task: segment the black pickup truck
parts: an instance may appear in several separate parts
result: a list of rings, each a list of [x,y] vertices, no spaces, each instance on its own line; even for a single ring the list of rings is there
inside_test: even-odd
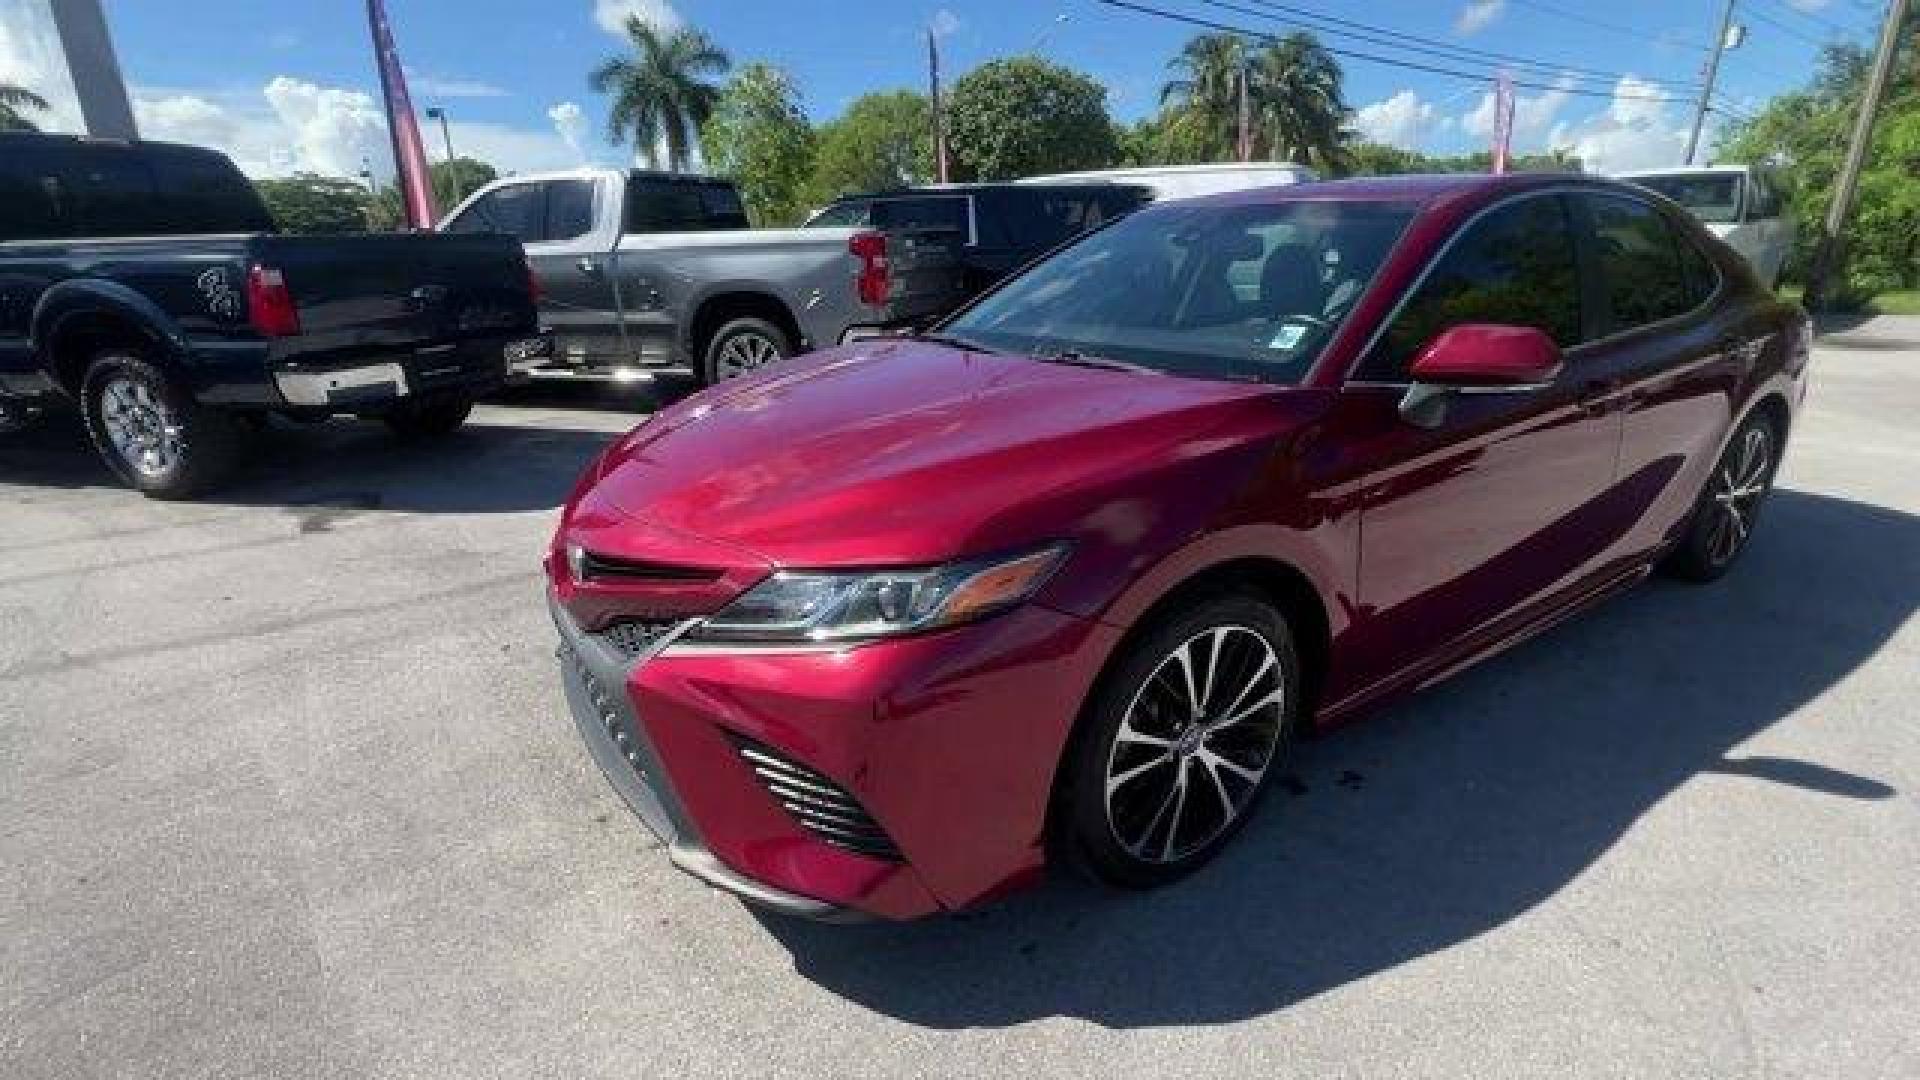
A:
[[[405,436],[449,433],[463,423],[475,398],[504,384],[507,346],[536,338],[535,287],[520,243],[505,235],[280,236],[258,195],[225,156],[201,148],[149,142],[108,142],[37,133],[0,133],[0,428],[21,422],[62,398],[77,404],[95,447],[118,474],[147,495],[176,499],[199,494],[228,474],[243,456],[246,433],[271,412],[307,419],[343,413],[381,419]]]

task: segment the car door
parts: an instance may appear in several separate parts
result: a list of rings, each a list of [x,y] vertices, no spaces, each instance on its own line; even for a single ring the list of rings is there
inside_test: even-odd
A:
[[[543,192],[542,225],[538,239],[526,242],[527,255],[542,285],[542,317],[553,331],[558,359],[570,365],[615,366],[635,359],[622,324],[622,303],[618,292],[619,266],[613,251],[612,225],[600,223],[601,212],[613,199],[603,178],[573,177],[543,181],[539,186]]]
[[[1748,352],[1759,343],[1740,312],[1721,304],[1722,274],[1694,237],[1694,225],[1674,219],[1647,200],[1621,192],[1587,192],[1575,197],[1575,223],[1588,258],[1591,304],[1597,313],[1596,340],[1582,350],[1582,362],[1594,378],[1604,380],[1621,401],[1621,441],[1611,502],[1629,519],[1608,558],[1622,564],[1643,559],[1690,509],[1720,437],[1731,421],[1731,404]]]
[[[1457,233],[1378,332],[1334,406],[1333,428],[1341,432],[1361,507],[1358,570],[1351,642],[1329,687],[1332,693],[1366,695],[1411,670],[1441,666],[1496,639],[1575,582],[1613,542],[1620,524],[1605,498],[1615,467],[1620,421],[1604,390],[1585,375],[1577,347],[1586,335],[1583,294],[1568,202],[1551,191],[1514,197],[1483,212]],[[1469,322],[1541,327],[1567,352],[1566,369],[1554,384],[1516,392],[1455,394],[1437,427],[1409,424],[1398,412],[1414,356],[1444,329]]]

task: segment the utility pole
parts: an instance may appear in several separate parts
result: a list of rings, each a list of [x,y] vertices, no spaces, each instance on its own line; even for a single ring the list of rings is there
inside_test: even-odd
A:
[[[949,167],[939,69],[939,60],[937,36],[930,26],[927,33],[933,142],[937,182],[944,184],[949,182]]]
[[[50,9],[88,134],[98,138],[133,140],[139,136],[100,0],[51,0]]]
[[[1251,57],[1242,60],[1238,70],[1238,99],[1237,108],[1238,126],[1236,148],[1238,160],[1243,163],[1251,161],[1253,147],[1252,124],[1249,89]]]
[[[1886,17],[1864,95],[1859,105],[1848,151],[1837,177],[1826,217],[1816,246],[1802,302],[1810,310],[1819,310],[1825,299],[1827,280],[1844,251],[1844,230],[1857,190],[1859,176],[1869,150],[1876,116],[1884,97],[1898,51],[1901,31],[1906,19],[1909,0],[1889,0]]]
[[[1704,75],[1703,83],[1688,141],[1684,165],[1693,166],[1705,118],[1710,106],[1710,100],[1716,84],[1718,71],[1723,53],[1733,32],[1733,19],[1736,0],[1726,0],[1718,32]]]

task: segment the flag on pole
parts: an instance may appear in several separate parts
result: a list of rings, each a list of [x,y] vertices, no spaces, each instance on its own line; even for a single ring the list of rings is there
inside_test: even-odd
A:
[[[422,140],[382,0],[368,0],[368,14],[385,104],[396,169],[396,182],[400,190],[408,224],[415,229],[433,229],[437,222],[437,212]]]
[[[1508,172],[1510,161],[1510,147],[1515,109],[1514,88],[1509,73],[1502,71],[1498,77],[1496,84],[1492,157],[1492,172],[1497,175]]]

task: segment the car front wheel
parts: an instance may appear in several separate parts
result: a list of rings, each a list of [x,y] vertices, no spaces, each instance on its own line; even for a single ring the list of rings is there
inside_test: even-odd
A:
[[[1675,576],[1694,581],[1711,581],[1725,574],[1744,551],[1752,535],[1778,465],[1779,437],[1773,424],[1766,416],[1749,417],[1728,443],[1705,487],[1681,542],[1663,566]]]
[[[1179,879],[1210,860],[1246,822],[1282,754],[1300,711],[1300,668],[1289,625],[1272,606],[1248,594],[1217,595],[1190,605],[1135,641],[1097,692],[1085,721],[1089,726],[1074,748],[1066,804],[1068,839],[1086,867],[1105,882],[1127,887],[1150,887]]]

